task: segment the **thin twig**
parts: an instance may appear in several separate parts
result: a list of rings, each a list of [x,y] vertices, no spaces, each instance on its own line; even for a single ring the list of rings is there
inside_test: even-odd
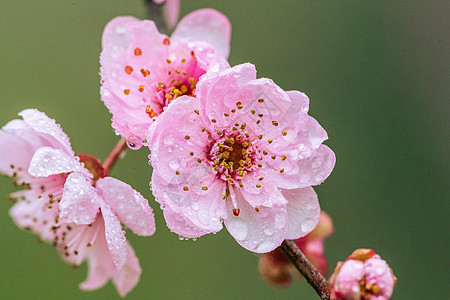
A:
[[[119,141],[111,152],[108,157],[104,162],[102,166],[104,170],[105,175],[109,175],[110,171],[111,171],[115,164],[121,157],[120,157],[127,147],[127,145],[126,140],[122,138]]]
[[[145,7],[147,12],[147,15],[149,19],[154,21],[159,31],[160,32],[164,34],[168,34],[169,30],[164,18],[163,9],[164,3],[162,4],[158,4],[154,2],[151,0],[144,0]]]
[[[329,288],[326,280],[314,266],[309,262],[305,256],[297,246],[294,240],[285,240],[280,247],[287,257],[306,279],[310,285],[314,288],[322,300],[330,300]]]

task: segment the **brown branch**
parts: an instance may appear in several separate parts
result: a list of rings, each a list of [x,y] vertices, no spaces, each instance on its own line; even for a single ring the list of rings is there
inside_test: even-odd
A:
[[[122,138],[119,141],[104,162],[102,166],[104,168],[104,172],[105,176],[109,175],[109,174],[117,161],[121,158],[122,153],[126,150],[127,146],[126,140]]]
[[[151,0],[144,0],[144,4],[147,12],[147,15],[149,19],[154,21],[159,31],[160,32],[167,35],[169,31],[169,29],[165,21],[163,11],[163,6],[166,4],[158,4],[154,2]]]
[[[329,288],[326,280],[314,266],[309,262],[305,256],[297,246],[294,240],[284,240],[280,248],[287,257],[306,279],[311,286],[315,289],[317,293],[321,298],[323,300],[325,299],[330,300]]]

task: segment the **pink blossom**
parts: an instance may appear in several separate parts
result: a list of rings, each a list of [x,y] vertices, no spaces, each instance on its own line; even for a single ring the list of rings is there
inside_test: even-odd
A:
[[[325,212],[321,210],[319,221],[315,229],[305,236],[295,240],[296,244],[306,257],[317,269],[322,275],[326,275],[328,267],[326,259],[324,255],[324,239],[330,236],[333,231],[333,225],[331,217]],[[283,287],[287,286],[291,283],[293,275],[302,276],[295,267],[279,249],[276,249],[268,253],[262,254],[259,256],[258,267],[263,279],[269,284],[278,287]]]
[[[166,3],[166,9],[165,14],[167,19],[168,25],[172,28],[175,26],[177,21],[178,21],[180,5],[179,0],[154,0],[155,3],[160,4]]]
[[[121,223],[125,225],[138,235],[148,236],[153,234],[155,230],[154,215],[146,199],[128,185],[114,178],[105,176],[103,169],[97,159],[87,155],[75,156],[68,137],[57,123],[38,110],[28,109],[19,113],[23,120],[17,119],[10,122],[0,130],[0,171],[14,178],[15,184],[24,186],[23,190],[14,193],[10,196],[17,201],[10,211],[10,215],[19,227],[29,230],[39,235],[41,239],[53,244],[63,259],[70,264],[79,265],[86,259],[90,268],[87,279],[79,286],[85,291],[99,288],[112,279],[120,295],[124,296],[138,283],[141,271],[140,265],[134,251],[127,241]]]
[[[317,195],[311,186],[320,184],[331,172],[335,162],[334,153],[322,143],[327,137],[326,133],[316,120],[307,115],[309,102],[305,94],[297,91],[285,92],[268,78],[256,79],[256,70],[252,64],[244,64],[216,72],[210,71],[201,78],[196,88],[196,97],[183,96],[170,104],[166,110],[150,128],[148,139],[151,145],[151,161],[153,165],[152,188],[157,201],[162,205],[167,225],[174,232],[190,239],[220,231],[224,223],[231,235],[246,249],[260,253],[268,252],[279,246],[284,239],[296,239],[309,233],[317,224],[320,211]]]
[[[370,249],[359,249],[354,251],[352,255],[343,263],[339,262],[330,280],[332,287],[332,295],[337,299],[347,300],[351,299],[358,300],[362,299],[373,300],[388,300],[391,296],[396,282],[396,278],[386,262],[382,259]]]
[[[202,9],[190,13],[180,21],[170,39],[166,35],[159,33],[153,21],[146,20],[142,21],[132,17],[117,17],[108,23],[103,34],[103,50],[101,55],[102,99],[112,114],[112,127],[130,143],[137,148],[142,145],[148,128],[155,117],[161,114],[168,103],[182,95],[193,95],[198,80],[206,71],[213,67],[222,68],[228,67],[227,59],[229,48],[231,27],[227,18],[219,12],[212,9]]]

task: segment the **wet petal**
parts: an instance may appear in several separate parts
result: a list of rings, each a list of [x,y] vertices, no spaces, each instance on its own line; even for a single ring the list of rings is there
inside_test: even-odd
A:
[[[320,212],[320,208],[317,195],[311,186],[301,189],[287,190],[283,189],[282,194],[288,201],[286,208],[288,215],[288,229],[286,235],[286,239],[296,239],[304,236],[311,232],[316,226],[319,220]]]
[[[126,262],[127,255],[126,248],[126,242],[125,233],[122,229],[121,223],[118,218],[111,209],[110,206],[102,201],[100,207],[101,205],[101,211],[104,219],[105,227],[105,233],[107,245],[113,261],[117,269],[119,270],[123,267]]]
[[[206,8],[197,10],[185,16],[178,24],[172,36],[178,38],[192,38],[196,40],[207,42],[215,47],[218,52],[225,57],[228,57],[229,53],[231,34],[231,25],[227,18],[221,13],[213,9]]]
[[[264,253],[272,251],[280,245],[284,239],[288,225],[288,216],[285,207],[271,207],[273,208],[259,207],[258,212],[245,201],[240,193],[236,193],[237,208],[239,212],[238,216],[232,213],[234,207],[231,201],[227,201],[227,208],[228,216],[225,222],[226,228],[239,244],[248,250],[258,253]]]
[[[134,190],[130,185],[126,184],[121,181],[111,177],[106,177],[98,180],[96,184],[97,189],[100,193],[103,199],[108,203],[119,218],[121,222],[131,229],[136,234],[147,236],[152,235],[155,231],[155,222],[152,208],[148,204],[148,200],[144,198],[141,194]]]
[[[32,159],[28,170],[31,175],[37,177],[47,177],[53,175],[64,173],[73,172],[80,172],[89,177],[90,174],[77,159],[71,156],[62,150],[48,147],[42,147],[36,151]]]
[[[46,114],[35,109],[26,109],[19,113],[19,114],[28,125],[42,136],[48,140],[51,141],[54,147],[59,149],[63,149],[70,155],[74,155],[68,136],[64,133],[60,125],[56,123],[53,119],[49,118]]]
[[[60,210],[60,221],[63,222],[69,223],[73,222],[77,224],[89,224],[95,221],[99,208],[99,204],[101,200],[97,193],[96,189],[92,185],[91,179],[79,173],[71,173],[67,178],[64,188],[61,200],[59,204]]]

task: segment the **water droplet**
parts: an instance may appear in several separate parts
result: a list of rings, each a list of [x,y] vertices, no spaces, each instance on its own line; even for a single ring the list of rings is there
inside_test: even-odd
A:
[[[141,141],[136,137],[131,137],[127,140],[127,144],[129,148],[133,150],[137,150],[141,148],[142,146],[142,141]]]
[[[174,159],[170,161],[169,164],[170,168],[174,171],[178,170],[180,167],[180,160],[178,159]]]
[[[268,227],[264,229],[264,233],[269,236],[273,235],[274,231],[271,227]]]
[[[256,250],[258,251],[256,252],[263,253],[268,252],[274,250],[277,246],[277,244],[273,241],[269,240],[265,240],[257,246]]]

